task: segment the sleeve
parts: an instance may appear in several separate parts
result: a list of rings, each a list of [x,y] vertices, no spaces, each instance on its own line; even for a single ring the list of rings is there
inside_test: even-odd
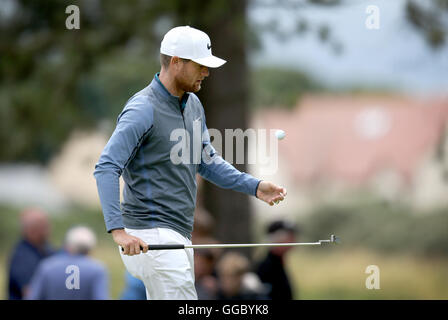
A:
[[[256,196],[258,186],[261,181],[246,173],[241,172],[221,157],[212,146],[205,121],[205,117],[204,115],[203,130],[203,149],[201,163],[199,166],[199,174],[205,179],[224,189],[230,189],[250,195]]]
[[[116,127],[110,139],[105,147],[95,168],[94,175],[96,179],[98,192],[102,208],[107,231],[124,227],[123,225],[120,206],[120,197],[119,178],[126,167],[135,155],[144,139],[148,134],[153,126],[153,111],[151,106],[138,98],[129,101],[125,108],[118,118]]]
[[[10,265],[9,283],[10,299],[20,299],[22,296],[24,291],[29,284],[32,278],[34,272],[37,267],[38,263],[37,259],[31,251],[26,246],[19,244],[15,249],[11,258]]]

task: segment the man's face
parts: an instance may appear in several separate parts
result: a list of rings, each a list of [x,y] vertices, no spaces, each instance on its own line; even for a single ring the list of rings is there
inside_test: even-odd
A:
[[[186,61],[180,60],[177,72],[175,79],[179,88],[186,92],[198,92],[201,88],[202,81],[209,75],[209,71],[207,67],[199,64],[190,60]]]
[[[50,232],[50,225],[48,219],[46,215],[38,211],[28,211],[22,218],[22,228],[23,236],[34,245],[40,245],[44,244],[47,240],[49,236]]]

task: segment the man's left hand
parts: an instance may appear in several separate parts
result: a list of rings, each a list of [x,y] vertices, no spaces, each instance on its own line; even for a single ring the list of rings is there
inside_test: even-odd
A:
[[[285,188],[278,186],[271,182],[265,181],[261,181],[258,187],[256,196],[261,200],[267,203],[271,206],[278,203],[283,200],[286,196],[287,192]]]

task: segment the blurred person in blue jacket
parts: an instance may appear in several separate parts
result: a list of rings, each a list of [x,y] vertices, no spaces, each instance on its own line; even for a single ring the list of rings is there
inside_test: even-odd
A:
[[[121,296],[122,301],[123,300],[145,300],[147,299],[146,295],[146,291],[144,283],[141,280],[134,277],[128,272],[126,270],[125,275],[125,287]]]
[[[100,263],[88,256],[89,252],[93,249],[96,244],[96,236],[89,228],[82,226],[78,226],[70,229],[66,234],[64,248],[61,252],[43,260],[39,265],[31,281],[29,289],[29,293],[26,298],[32,300],[101,300],[108,299],[108,277],[105,267]]]
[[[50,224],[46,213],[38,209],[33,208],[24,210],[20,215],[21,240],[16,245],[10,257],[9,264],[9,273],[8,296],[9,300],[19,300],[23,299],[32,276],[41,260],[51,255],[54,251],[48,243],[50,231]]]

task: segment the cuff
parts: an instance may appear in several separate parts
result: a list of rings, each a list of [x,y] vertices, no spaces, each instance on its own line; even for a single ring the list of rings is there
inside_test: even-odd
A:
[[[253,195],[257,198],[258,198],[257,195],[257,193],[259,185],[263,180],[259,180],[257,184],[255,190],[255,194]]]

